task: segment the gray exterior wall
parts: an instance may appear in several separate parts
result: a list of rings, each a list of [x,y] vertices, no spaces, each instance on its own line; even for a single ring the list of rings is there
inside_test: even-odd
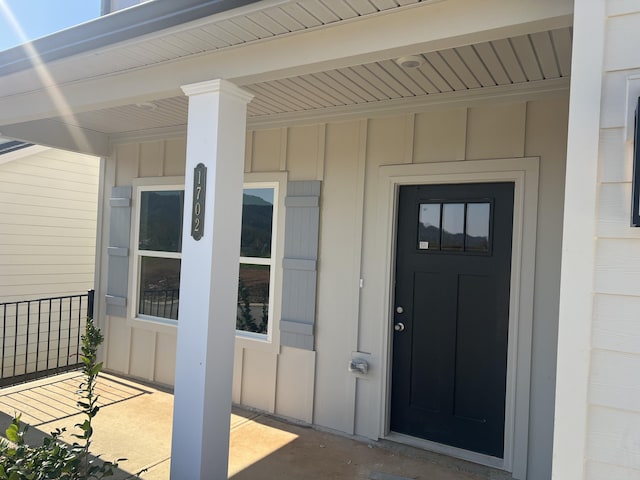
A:
[[[303,334],[313,334],[314,346],[286,338],[292,327],[287,321],[284,304],[279,344],[273,345],[237,340],[234,373],[234,402],[350,434],[377,438],[386,431],[380,412],[386,400],[381,397],[389,365],[384,362],[381,334],[389,319],[377,308],[382,293],[380,280],[388,266],[376,254],[379,195],[379,167],[384,165],[459,162],[487,159],[540,157],[537,251],[535,284],[523,287],[535,290],[531,383],[528,478],[532,480],[550,478],[552,448],[559,271],[561,248],[567,116],[567,97],[561,96],[544,100],[510,103],[485,103],[465,108],[449,108],[373,118],[248,131],[245,165],[246,174],[286,173],[289,182],[320,182],[319,234],[314,324],[307,322]],[[104,317],[107,335],[105,366],[110,370],[164,384],[173,384],[175,349],[175,327],[142,325],[129,318]],[[134,178],[184,175],[184,138],[118,145],[107,167],[105,192],[113,186],[131,187]],[[366,379],[349,372],[347,366],[355,351],[366,355],[372,367]],[[107,245],[110,210],[106,207],[103,223],[103,242]],[[103,285],[107,285],[107,256],[102,252]],[[283,258],[277,258],[278,268],[292,265]],[[284,303],[287,295],[277,290]]]

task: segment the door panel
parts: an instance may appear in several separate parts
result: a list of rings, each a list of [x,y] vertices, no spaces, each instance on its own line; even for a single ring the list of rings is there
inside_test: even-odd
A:
[[[405,329],[394,333],[392,378],[391,429],[397,432],[501,458],[504,450],[504,423],[513,204],[513,182],[451,185],[405,186],[400,188],[399,198],[396,259],[395,322],[404,324]]]

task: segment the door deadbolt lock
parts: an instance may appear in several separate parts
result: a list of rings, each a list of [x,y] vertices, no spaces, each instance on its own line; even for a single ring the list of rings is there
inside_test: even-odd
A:
[[[405,330],[405,325],[401,322],[399,322],[394,325],[394,330],[398,332],[401,332]]]

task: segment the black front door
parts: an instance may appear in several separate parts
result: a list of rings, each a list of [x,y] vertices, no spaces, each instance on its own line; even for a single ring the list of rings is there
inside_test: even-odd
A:
[[[500,458],[504,455],[505,402],[514,183],[484,183],[475,184],[400,186],[398,209],[391,413],[392,431]]]

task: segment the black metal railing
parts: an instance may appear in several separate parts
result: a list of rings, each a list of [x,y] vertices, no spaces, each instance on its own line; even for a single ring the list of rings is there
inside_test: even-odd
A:
[[[94,291],[92,290],[85,294],[12,302],[0,303],[0,320],[2,324],[0,332],[1,343],[0,348],[0,387],[55,374],[80,367],[80,344],[88,316],[93,317]]]
[[[179,289],[165,289],[163,290],[144,290],[140,296],[139,309],[140,314],[172,319],[177,319],[179,303]]]

